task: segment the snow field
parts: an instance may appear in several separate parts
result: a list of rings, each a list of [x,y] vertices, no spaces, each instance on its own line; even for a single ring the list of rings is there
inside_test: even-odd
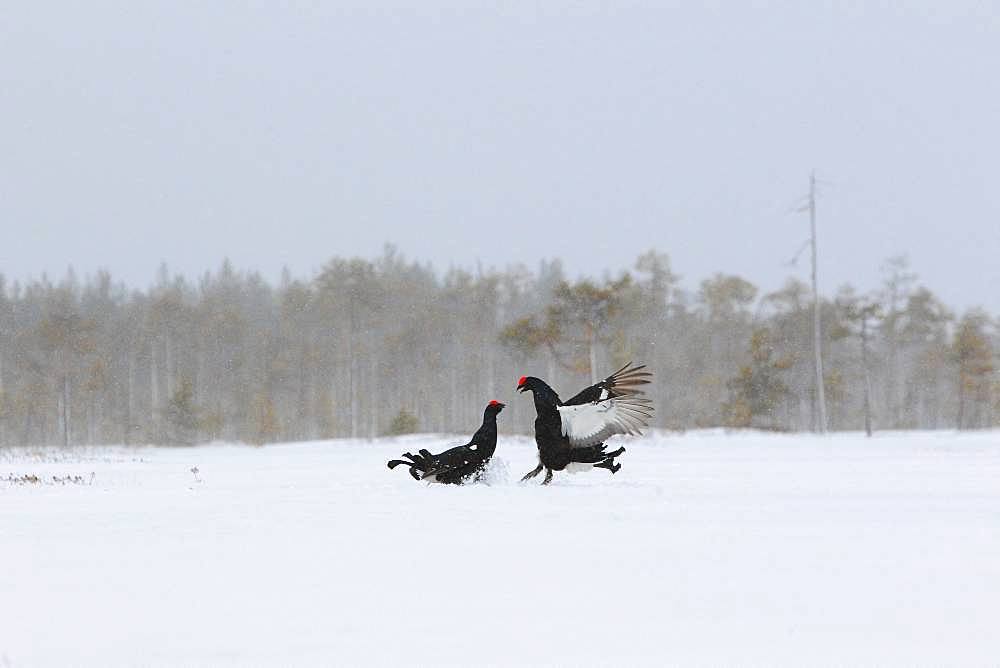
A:
[[[419,436],[373,441],[335,441],[265,446],[215,445],[192,448],[103,448],[63,451],[0,450],[0,478],[37,474],[42,483],[0,482],[0,666],[233,665],[844,665],[992,665],[1000,658],[1000,433],[927,433],[824,437],[699,432],[626,440],[621,473],[558,474],[550,487],[516,481],[536,464],[531,440],[501,436],[491,484],[458,488],[414,482],[403,469],[388,471],[385,461],[424,446],[436,452],[463,439]],[[71,474],[85,483],[45,484]]]

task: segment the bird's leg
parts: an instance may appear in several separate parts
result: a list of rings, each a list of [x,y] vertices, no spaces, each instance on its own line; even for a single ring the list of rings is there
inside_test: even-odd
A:
[[[609,470],[613,474],[617,473],[621,469],[621,465],[614,462],[613,458],[609,457],[601,462],[593,465],[596,468],[604,468]]]
[[[541,485],[547,485],[551,483],[553,477],[553,473],[552,469],[546,469],[546,475]]]
[[[524,475],[521,480],[523,482],[532,478],[538,475],[541,471],[543,467],[540,462],[539,465],[533,470]]]

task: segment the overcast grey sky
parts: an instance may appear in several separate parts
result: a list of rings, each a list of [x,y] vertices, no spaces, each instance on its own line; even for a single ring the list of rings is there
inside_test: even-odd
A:
[[[893,2],[693,3],[623,8],[623,3],[524,4],[502,10],[416,2],[420,9],[311,3],[49,3],[5,2],[0,32],[0,271],[9,278],[62,274],[70,263],[82,275],[102,267],[138,288],[150,283],[161,260],[190,276],[218,267],[223,257],[276,278],[284,265],[307,276],[332,255],[377,255],[385,241],[438,267],[536,263],[543,257],[561,257],[572,274],[622,269],[650,246],[668,253],[688,288],[715,271],[735,272],[770,290],[791,273],[807,278],[807,257],[795,269],[783,266],[807,236],[807,218],[789,212],[806,190],[810,168],[828,181],[820,205],[821,280],[826,293],[844,281],[873,288],[885,257],[906,252],[924,281],[955,307],[981,304],[1000,313],[1000,6],[992,2]]]

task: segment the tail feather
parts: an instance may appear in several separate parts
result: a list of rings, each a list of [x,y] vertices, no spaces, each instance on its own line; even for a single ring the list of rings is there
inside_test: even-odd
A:
[[[606,379],[606,382],[613,388],[612,392],[613,396],[631,396],[644,394],[643,390],[635,389],[639,386],[651,383],[652,373],[644,370],[647,365],[640,365],[632,368],[630,362],[624,366]]]
[[[416,455],[407,452],[402,455],[405,459],[390,460],[387,464],[389,469],[393,469],[400,465],[406,465],[409,469],[410,474],[415,480],[420,480],[427,475],[427,471],[432,467],[434,463],[430,452],[426,450],[422,450]]]
[[[598,445],[580,448],[573,448],[570,452],[570,462],[583,463],[594,463],[599,462],[606,458],[605,450],[607,446],[603,443]]]

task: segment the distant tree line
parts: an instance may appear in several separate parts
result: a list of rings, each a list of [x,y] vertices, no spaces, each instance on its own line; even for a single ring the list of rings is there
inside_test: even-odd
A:
[[[520,266],[501,271],[452,269],[443,275],[388,248],[377,260],[335,258],[308,281],[285,274],[277,286],[227,263],[194,281],[162,271],[150,290],[131,290],[104,272],[81,282],[71,272],[56,284],[45,278],[23,284],[0,281],[0,444],[190,443],[217,440],[257,443],[420,431],[465,432],[477,424],[488,399],[507,400],[514,410],[504,414],[505,429],[528,432],[534,416],[528,400],[521,407],[511,396],[519,375],[538,375],[568,394],[630,360],[648,364],[656,373],[650,393],[656,404],[655,427],[678,429],[723,426],[805,431],[816,427],[810,290],[796,278],[768,295],[743,278],[722,273],[703,280],[694,292],[681,287],[666,255],[647,251],[623,274],[570,280],[558,260],[541,263],[536,272]],[[863,296],[846,286],[821,304],[825,386],[831,430],[862,430],[866,415],[875,429],[984,428],[1000,424],[1000,322],[979,309],[956,316],[916,279],[904,257],[887,261],[880,291]]]

